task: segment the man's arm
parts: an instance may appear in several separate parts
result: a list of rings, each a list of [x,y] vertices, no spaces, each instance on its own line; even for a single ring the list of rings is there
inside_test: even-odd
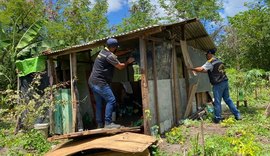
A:
[[[201,67],[192,68],[190,69],[196,72],[201,72],[206,73],[208,71],[206,70],[201,66]]]
[[[132,57],[130,57],[125,63],[121,63],[119,62],[118,64],[114,65],[117,69],[122,70],[123,69],[128,65],[134,62],[136,60]]]

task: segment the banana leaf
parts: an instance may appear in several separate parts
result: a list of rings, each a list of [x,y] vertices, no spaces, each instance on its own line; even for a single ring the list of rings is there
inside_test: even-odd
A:
[[[23,35],[16,47],[16,49],[22,49],[28,46],[33,40],[34,39],[38,36],[39,32],[40,31],[42,27],[44,22],[42,21],[38,21],[36,22],[29,27],[29,28]]]

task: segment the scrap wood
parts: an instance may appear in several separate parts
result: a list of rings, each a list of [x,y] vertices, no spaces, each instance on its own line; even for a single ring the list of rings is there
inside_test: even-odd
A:
[[[47,153],[46,156],[59,156],[75,154],[81,151],[89,150],[94,149],[107,149],[113,151],[125,153],[138,153],[143,152],[151,145],[157,142],[157,140],[155,137],[147,135],[134,133],[127,132],[125,133],[117,134],[112,136],[93,139],[88,138],[86,139],[76,140],[70,141]]]
[[[48,141],[51,141],[65,139],[71,139],[79,137],[92,135],[99,134],[114,134],[124,132],[139,132],[141,131],[141,127],[122,127],[120,128],[116,128],[108,129],[104,128],[98,129],[90,130],[79,132],[75,132],[67,134],[61,135],[56,135],[49,138],[48,137]]]
[[[199,118],[205,114],[206,114],[206,111],[203,109],[205,108],[201,109],[196,112],[189,117],[189,119],[194,119],[192,120],[197,119]]]

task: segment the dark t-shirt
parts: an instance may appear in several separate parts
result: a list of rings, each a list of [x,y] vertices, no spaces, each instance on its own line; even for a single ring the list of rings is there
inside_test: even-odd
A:
[[[110,84],[112,80],[114,69],[115,68],[114,65],[116,65],[120,63],[118,60],[116,55],[106,49],[104,49],[100,51],[96,59],[95,60],[92,72],[89,79],[89,82],[93,84],[103,86],[107,84]]]

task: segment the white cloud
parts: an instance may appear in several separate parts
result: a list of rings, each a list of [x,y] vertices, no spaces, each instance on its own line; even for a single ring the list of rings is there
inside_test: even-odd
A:
[[[240,12],[245,11],[248,9],[248,8],[244,6],[244,3],[248,2],[252,2],[254,0],[224,0],[223,6],[224,8],[224,13],[221,14],[222,17],[231,16],[231,17],[235,15]]]
[[[120,11],[119,10],[126,5],[128,0],[108,0],[109,8],[108,9],[108,13]]]

